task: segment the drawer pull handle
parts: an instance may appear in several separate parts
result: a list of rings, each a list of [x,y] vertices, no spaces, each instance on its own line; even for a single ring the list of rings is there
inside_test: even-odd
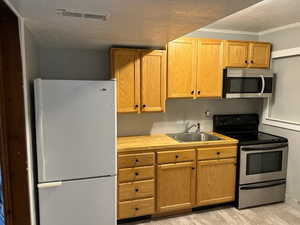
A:
[[[174,157],[179,158],[179,156],[177,155]]]
[[[139,189],[135,189],[135,192],[139,192]]]
[[[138,209],[140,208],[135,208],[136,211],[140,210]]]
[[[137,172],[135,172],[135,175],[138,176],[140,174]]]

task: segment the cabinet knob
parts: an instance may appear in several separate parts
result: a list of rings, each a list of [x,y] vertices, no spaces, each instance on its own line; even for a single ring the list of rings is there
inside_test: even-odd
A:
[[[137,158],[135,161],[136,163],[140,161],[138,160]]]
[[[196,167],[192,167],[192,170],[196,169],[194,168]]]
[[[220,152],[217,152],[217,155],[220,155]]]
[[[248,62],[249,61],[245,60],[245,63],[248,64]]]
[[[251,64],[255,63],[253,62],[255,61],[251,60]]]
[[[135,175],[138,176],[140,174],[137,172],[135,172]]]
[[[140,208],[135,208],[136,211],[140,210],[138,209]]]
[[[201,92],[202,91],[198,91],[198,96]]]
[[[144,104],[141,106],[144,108],[147,106]]]
[[[190,94],[194,94],[194,90],[190,92],[192,93]]]
[[[138,105],[135,105],[135,108],[138,108]]]
[[[179,158],[179,156],[177,155],[174,157]]]
[[[138,192],[139,190],[140,189],[135,189],[135,192]]]

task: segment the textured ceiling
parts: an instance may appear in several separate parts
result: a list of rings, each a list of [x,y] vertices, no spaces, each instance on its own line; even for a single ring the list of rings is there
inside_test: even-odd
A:
[[[300,0],[264,0],[264,1],[226,17],[218,21],[207,26],[206,28],[234,30],[252,32],[260,32],[282,26],[298,22],[300,22]]]
[[[55,47],[88,48],[99,48],[104,46],[117,45],[146,46],[163,46],[166,42],[207,25],[217,20],[247,7],[261,1],[262,0],[153,0],[9,0],[21,14],[25,19],[25,23],[39,42],[44,46]],[[99,21],[89,21],[78,18],[65,18],[56,15],[56,9],[64,8],[72,10],[77,10],[90,13],[110,14],[109,19],[105,22]]]

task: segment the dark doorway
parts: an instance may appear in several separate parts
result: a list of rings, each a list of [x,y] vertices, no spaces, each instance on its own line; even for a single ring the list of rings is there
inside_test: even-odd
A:
[[[23,88],[22,65],[20,45],[18,19],[2,0],[0,0],[0,158],[0,162],[2,175],[4,211],[5,225],[30,225],[30,210],[27,165],[26,132],[25,127],[24,97]]]

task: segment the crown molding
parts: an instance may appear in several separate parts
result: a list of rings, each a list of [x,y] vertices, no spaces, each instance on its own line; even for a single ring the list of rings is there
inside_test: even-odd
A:
[[[260,33],[256,32],[251,32],[243,31],[235,30],[221,29],[217,29],[205,28],[201,28],[197,30],[200,31],[209,32],[220,33],[235,34],[253,35],[257,35]]]
[[[281,26],[274,28],[265,30],[257,33],[260,35],[262,35],[275,32],[291,28],[299,27],[300,26],[300,22],[295,22],[297,23],[288,24],[288,25]]]

